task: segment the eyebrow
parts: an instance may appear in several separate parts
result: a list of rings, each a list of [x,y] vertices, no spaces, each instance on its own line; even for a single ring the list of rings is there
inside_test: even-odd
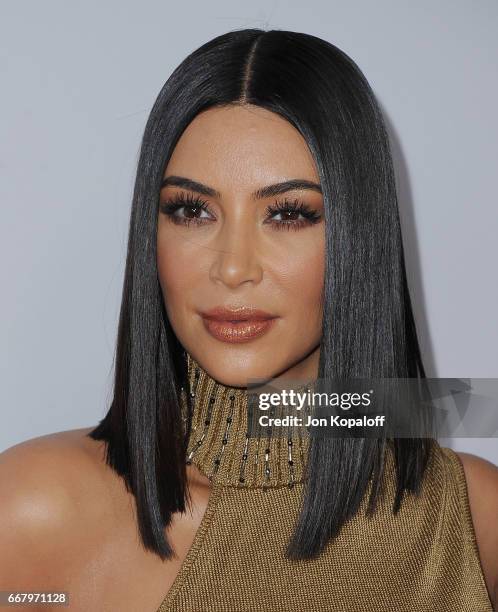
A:
[[[294,190],[309,190],[322,193],[320,185],[312,181],[301,179],[293,179],[288,181],[272,184],[258,189],[251,194],[254,199],[261,199],[270,197]],[[216,190],[202,183],[184,177],[176,176],[169,176],[164,179],[161,184],[161,189],[167,186],[175,186],[199,193],[210,197],[221,198],[221,194]]]

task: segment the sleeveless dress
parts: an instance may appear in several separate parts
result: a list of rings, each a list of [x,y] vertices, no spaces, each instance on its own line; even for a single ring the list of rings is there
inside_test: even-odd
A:
[[[457,454],[435,442],[419,496],[405,493],[400,511],[395,517],[391,512],[395,493],[394,458],[391,451],[386,453],[384,492],[372,517],[366,517],[367,495],[356,515],[344,524],[338,536],[313,560],[287,560],[284,552],[300,509],[307,440],[290,433],[291,445],[285,437],[263,440],[246,437],[247,395],[241,390],[227,387],[215,381],[189,356],[189,375],[195,400],[188,458],[205,475],[211,478],[212,487],[207,507],[190,549],[172,586],[156,612],[314,612],[318,611],[357,612],[492,612],[478,551],[470,510],[463,466]]]

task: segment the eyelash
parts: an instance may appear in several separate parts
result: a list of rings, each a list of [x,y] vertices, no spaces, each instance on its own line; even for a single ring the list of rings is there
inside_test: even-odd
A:
[[[298,230],[306,226],[314,225],[320,221],[321,215],[307,205],[297,199],[291,200],[285,198],[267,207],[266,212],[268,216],[289,212],[296,213],[300,213],[304,218],[297,221],[290,220],[284,221],[269,221],[269,224],[274,226],[276,230]],[[193,218],[175,216],[175,212],[182,208],[190,210],[198,210],[210,213],[210,208],[208,204],[198,196],[194,196],[190,194],[186,195],[182,193],[164,202],[160,202],[160,210],[169,217],[174,224],[189,226],[191,224],[199,226],[204,224],[203,218]]]

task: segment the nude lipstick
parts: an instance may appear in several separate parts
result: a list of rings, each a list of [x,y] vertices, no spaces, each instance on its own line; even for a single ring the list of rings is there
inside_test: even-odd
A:
[[[240,343],[247,342],[260,337],[269,331],[278,317],[262,310],[249,307],[237,308],[222,307],[220,306],[201,313],[202,318],[205,329],[215,338],[223,342],[234,343]]]

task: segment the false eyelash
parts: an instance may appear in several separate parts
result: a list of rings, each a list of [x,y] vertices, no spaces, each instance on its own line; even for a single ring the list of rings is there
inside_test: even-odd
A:
[[[194,196],[190,193],[186,196],[182,193],[164,202],[159,202],[159,207],[160,211],[167,215],[172,222],[177,225],[188,227],[192,224],[196,226],[200,226],[204,225],[204,219],[193,217],[176,217],[175,212],[180,209],[183,208],[191,210],[203,210],[211,214],[209,205],[198,196]]]
[[[183,207],[193,209],[200,209],[209,212],[209,207],[206,201],[202,200],[199,196],[194,196],[190,193],[186,195],[183,192],[164,202],[160,203],[160,208],[162,212],[171,216],[179,209]],[[189,222],[195,219],[188,219]]]
[[[291,211],[292,212],[298,212],[311,223],[316,223],[320,220],[321,216],[318,212],[312,209],[306,204],[296,199],[292,200],[284,199],[285,200],[275,202],[273,205],[269,205],[266,209],[266,213],[270,216],[279,213]],[[282,225],[294,225],[297,223],[293,221],[278,221],[274,223]]]
[[[305,226],[312,225],[320,221],[321,215],[306,204],[296,199],[292,200],[286,199],[278,201],[266,208],[267,215],[271,217],[273,215],[284,212],[299,212],[304,218],[304,220],[292,221],[276,221],[272,220],[266,221],[276,229],[298,230]],[[172,221],[178,224],[186,225],[195,224],[202,225],[203,221],[199,218],[191,217],[178,218],[173,214],[180,208],[203,210],[210,213],[210,208],[207,202],[200,198],[189,193],[186,196],[183,192],[164,202],[161,202],[159,206],[161,211],[169,216]]]

